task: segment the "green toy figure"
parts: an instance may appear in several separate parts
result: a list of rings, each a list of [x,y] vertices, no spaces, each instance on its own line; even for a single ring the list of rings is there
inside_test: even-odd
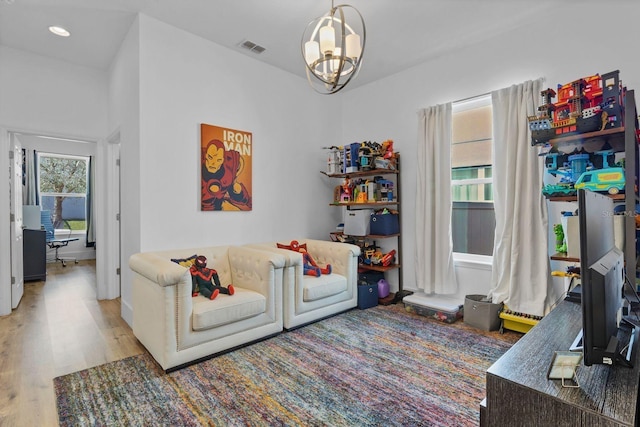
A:
[[[190,271],[192,278],[192,296],[196,297],[199,293],[212,300],[216,298],[220,293],[228,295],[234,295],[235,291],[233,285],[226,287],[221,286],[219,278],[216,270],[207,268],[207,258],[201,255],[196,258],[194,264],[190,267]]]
[[[563,229],[561,224],[555,224],[553,228],[556,236],[556,252],[561,253],[567,253],[567,245],[565,241],[565,237]]]

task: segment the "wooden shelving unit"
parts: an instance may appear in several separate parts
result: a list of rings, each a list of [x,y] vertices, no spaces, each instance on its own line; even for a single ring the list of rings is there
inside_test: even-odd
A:
[[[374,208],[392,207],[398,211],[398,219],[401,231],[401,214],[400,210],[401,202],[400,161],[399,153],[395,153],[396,157],[396,165],[395,169],[373,169],[365,171],[360,171],[351,173],[329,174],[323,171],[320,172],[328,177],[333,178],[345,179],[370,178],[376,176],[390,176],[395,180],[394,193],[394,200],[390,201],[358,202],[332,202],[329,206],[342,207],[349,209],[356,207],[369,208]],[[401,233],[386,235],[376,235],[372,234],[365,236],[347,236],[359,241],[370,241],[378,239],[396,239],[396,262],[388,266],[359,264],[358,267],[359,272],[373,271],[386,273],[394,270],[398,270],[398,282],[399,294],[403,295],[402,266],[401,260],[402,248],[402,238]],[[341,232],[331,232],[331,236],[346,236]],[[393,298],[386,298],[385,300],[393,301]]]
[[[595,138],[603,139],[608,142],[617,141],[624,147],[625,159],[625,194],[608,195],[617,202],[624,202],[626,211],[634,210],[638,201],[638,191],[636,186],[640,181],[638,162],[638,120],[634,90],[627,90],[625,97],[624,127],[609,129],[593,132],[558,137],[549,140],[549,144],[556,146],[567,143],[574,143],[583,144]],[[635,215],[625,215],[625,233],[624,256],[627,275],[631,281],[635,280],[637,264]],[[572,262],[580,262],[579,258],[569,257],[564,254],[555,254],[549,257],[552,260]],[[577,196],[569,196],[549,197],[548,201],[559,202],[576,202]]]
[[[566,254],[560,253],[556,253],[550,256],[551,261],[552,260],[570,262],[580,262],[580,259],[576,257],[570,257]]]

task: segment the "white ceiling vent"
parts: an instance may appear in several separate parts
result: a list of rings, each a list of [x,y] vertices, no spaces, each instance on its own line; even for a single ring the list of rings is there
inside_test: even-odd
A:
[[[254,53],[259,54],[263,53],[266,49],[263,47],[259,45],[248,40],[244,40],[238,45],[243,48],[251,51]]]

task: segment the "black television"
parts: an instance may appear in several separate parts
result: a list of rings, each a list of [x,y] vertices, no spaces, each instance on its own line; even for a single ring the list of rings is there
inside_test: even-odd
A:
[[[617,336],[622,319],[622,309],[624,298],[625,275],[624,270],[624,257],[622,251],[616,248],[614,238],[614,205],[611,197],[581,188],[578,192],[578,211],[579,221],[582,330],[574,343],[574,348],[582,348],[584,365],[603,364],[611,365],[616,364],[631,366],[631,352],[636,331],[632,327],[628,344],[620,343]]]

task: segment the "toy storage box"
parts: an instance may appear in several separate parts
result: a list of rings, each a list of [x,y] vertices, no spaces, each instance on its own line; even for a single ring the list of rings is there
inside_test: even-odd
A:
[[[373,211],[372,209],[359,209],[357,210],[348,210],[345,212],[344,225],[344,234],[354,236],[365,236],[370,234],[370,217]]]
[[[397,234],[400,232],[399,227],[399,220],[397,214],[375,214],[370,217],[370,234],[377,235],[388,235]]]
[[[452,323],[463,317],[463,305],[459,304],[454,300],[446,297],[429,296],[418,294],[414,294],[403,298],[403,302],[405,305],[405,311],[436,319],[443,322]]]
[[[487,301],[483,301],[486,297],[486,295],[466,295],[464,306],[464,323],[479,329],[490,331],[498,330],[500,327],[500,319],[499,315],[502,308],[502,304],[495,304]]]
[[[358,285],[358,309],[365,309],[377,306],[378,304],[378,287],[376,283],[371,285]]]

